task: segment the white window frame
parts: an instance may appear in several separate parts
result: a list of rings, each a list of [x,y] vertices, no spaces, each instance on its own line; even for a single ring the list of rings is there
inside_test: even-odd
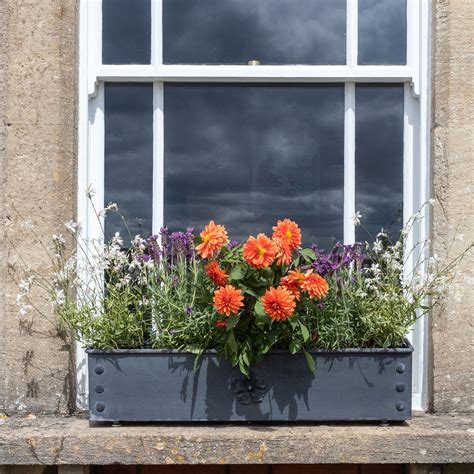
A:
[[[94,206],[98,209],[104,208],[104,82],[153,82],[153,131],[153,231],[157,233],[163,222],[163,166],[164,160],[163,83],[168,82],[254,82],[307,83],[332,82],[345,84],[344,162],[344,241],[351,244],[355,239],[355,231],[352,219],[355,213],[355,87],[356,83],[404,83],[404,148],[403,183],[404,219],[416,212],[430,197],[430,55],[430,34],[431,0],[407,0],[407,65],[395,66],[363,66],[357,64],[358,38],[358,0],[347,0],[346,65],[262,65],[258,66],[236,65],[164,65],[162,61],[162,0],[152,0],[151,65],[102,65],[102,0],[80,0],[79,57],[79,92],[77,212],[84,238],[90,239],[102,236],[101,227],[85,194],[85,189],[91,185],[95,189]],[[422,318],[417,323],[409,338],[414,346],[413,369],[413,410],[427,410],[427,368],[428,328],[426,318]],[[87,366],[85,351],[78,345],[76,359],[78,407],[87,407]],[[409,236],[409,246],[430,236],[429,207],[423,209],[425,219]],[[413,261],[407,263],[407,272],[413,265]]]

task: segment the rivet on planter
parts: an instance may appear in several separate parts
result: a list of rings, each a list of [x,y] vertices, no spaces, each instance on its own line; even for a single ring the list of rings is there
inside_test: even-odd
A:
[[[405,365],[402,363],[401,363],[396,366],[396,372],[400,374],[401,374],[405,372]]]
[[[406,406],[405,402],[401,401],[400,401],[396,403],[396,408],[398,411],[402,411],[404,410]]]
[[[104,387],[101,385],[97,385],[95,388],[95,392],[100,394],[104,392]]]
[[[105,369],[101,366],[97,366],[95,369],[95,373],[99,375],[103,374],[104,370]]]
[[[396,391],[399,392],[403,392],[405,389],[405,384],[400,382],[396,384]]]
[[[95,408],[97,412],[103,412],[105,408],[105,405],[102,403],[96,403]]]

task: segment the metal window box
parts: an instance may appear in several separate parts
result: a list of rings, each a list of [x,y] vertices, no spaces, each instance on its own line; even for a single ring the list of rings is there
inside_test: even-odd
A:
[[[214,351],[206,351],[195,369],[195,354],[174,350],[133,349],[129,350],[100,350],[88,349],[90,421],[99,422],[121,422],[268,421],[402,421],[411,418],[412,347],[407,341],[406,347],[395,349],[347,349],[327,351],[317,350],[310,352],[316,363],[316,374],[310,373],[304,353],[292,354],[285,351],[271,351],[262,362],[254,367],[249,379],[245,379],[228,361],[219,359]]]

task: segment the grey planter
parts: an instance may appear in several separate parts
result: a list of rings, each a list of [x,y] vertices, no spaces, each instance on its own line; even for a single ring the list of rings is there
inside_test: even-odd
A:
[[[186,352],[171,350],[88,350],[90,420],[98,422],[231,421],[353,421],[374,420],[401,421],[411,418],[412,347],[407,342],[407,347],[398,349],[351,349],[311,352],[317,367],[314,376],[309,370],[304,354],[292,355],[285,351],[272,351],[254,369],[249,380],[244,379],[237,368],[233,368],[228,361],[218,359],[213,351],[206,352],[197,368],[194,370],[195,356]]]

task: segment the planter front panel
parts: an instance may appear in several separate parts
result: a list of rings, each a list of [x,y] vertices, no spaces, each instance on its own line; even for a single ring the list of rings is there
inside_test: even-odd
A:
[[[291,355],[285,352],[271,352],[260,364],[256,365],[249,382],[242,378],[238,369],[232,367],[228,361],[220,360],[212,352],[204,354],[198,367],[194,369],[195,356],[187,353],[145,350],[125,351],[88,351],[90,421],[273,421],[376,420],[399,421],[411,418],[411,349],[394,350],[384,352],[365,350],[349,352],[312,352],[317,368],[315,375],[311,374],[303,354]]]

